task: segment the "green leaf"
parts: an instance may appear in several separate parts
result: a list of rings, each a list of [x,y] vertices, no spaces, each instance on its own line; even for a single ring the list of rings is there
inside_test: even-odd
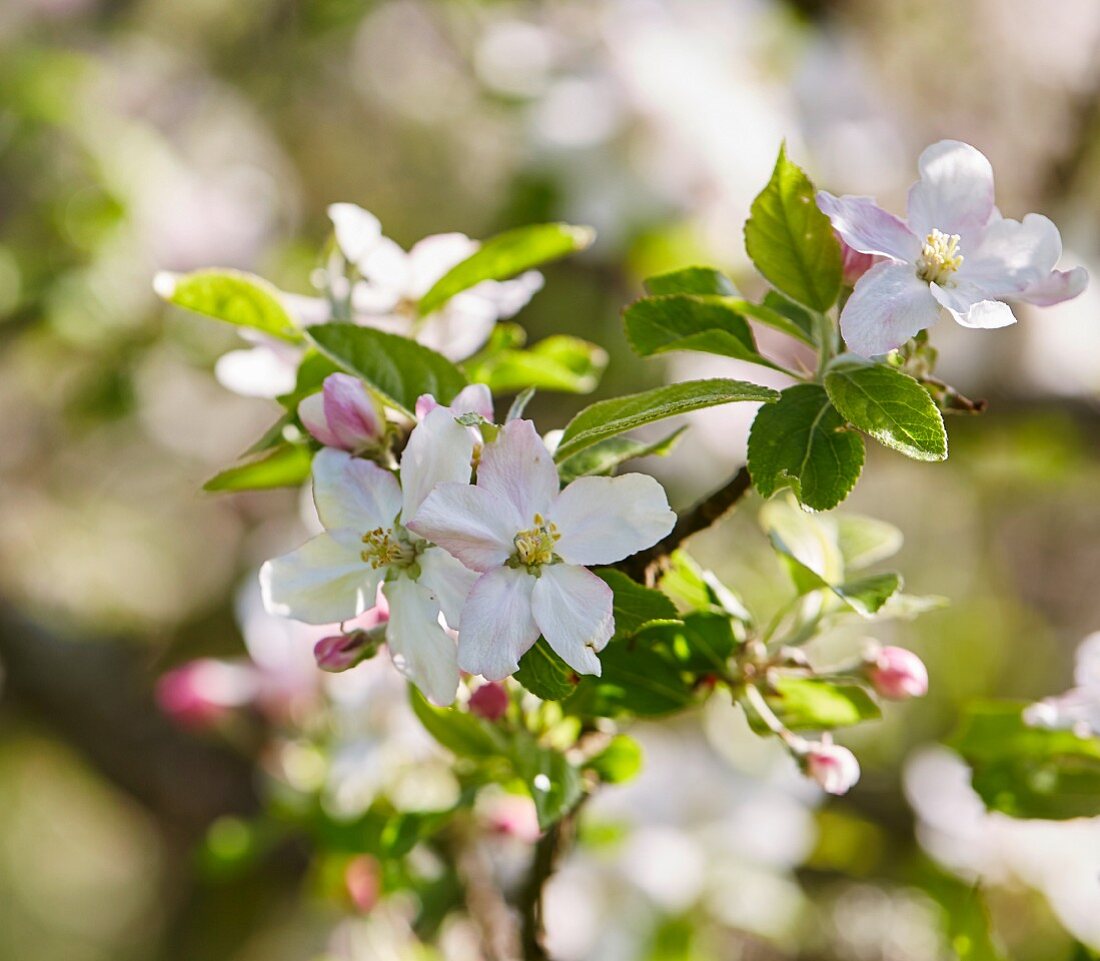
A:
[[[853,571],[862,569],[895,555],[903,544],[903,533],[892,524],[874,518],[850,514],[839,514],[833,518],[837,536],[837,544],[843,559],[845,571]]]
[[[549,748],[537,747],[531,744],[519,751],[514,761],[518,776],[523,780],[535,804],[539,826],[543,831],[550,827],[577,804],[583,794],[580,772],[561,754]]]
[[[709,570],[703,568],[682,549],[673,552],[669,559],[668,568],[660,580],[661,590],[684,605],[694,610],[725,614],[746,624],[751,624],[753,618],[741,599]]]
[[[502,754],[506,747],[496,730],[487,722],[473,715],[452,708],[438,707],[429,703],[416,687],[409,684],[410,703],[415,714],[429,734],[440,744],[458,756],[477,758],[493,758]]]
[[[158,274],[154,286],[163,299],[170,303],[234,325],[255,329],[271,337],[294,343],[301,341],[301,332],[282,304],[278,290],[262,278],[239,271],[223,269],[207,269],[181,275],[165,273]]]
[[[596,388],[608,362],[607,352],[597,345],[581,339],[565,335],[555,335],[541,340],[528,349],[518,349],[514,344],[522,344],[524,336],[520,330],[519,335],[490,341],[490,346],[463,364],[470,382],[487,384],[494,393],[510,393],[529,388],[570,393],[589,393]]]
[[[677,610],[671,600],[660,591],[642,586],[625,574],[612,568],[600,568],[593,571],[613,590],[613,610],[615,621],[615,630],[612,641],[630,638],[647,625],[654,622],[676,620]]]
[[[834,593],[848,604],[856,612],[866,617],[876,614],[904,585],[901,576],[895,572],[882,573],[831,587]]]
[[[881,717],[881,710],[864,688],[856,684],[840,684],[820,679],[789,676],[778,676],[773,680],[772,689],[766,696],[767,702],[783,724],[792,730],[830,730],[838,727],[854,725],[862,721]]]
[[[655,441],[649,443],[622,436],[611,437],[592,446],[569,458],[559,465],[559,474],[563,485],[581,476],[612,474],[623,462],[646,456],[665,456],[673,450],[687,427],[683,426]]]
[[[699,611],[686,615],[681,627],[668,632],[672,639],[672,650],[683,667],[698,675],[721,674],[726,671],[728,660],[741,643],[734,632],[731,615],[724,611]]]
[[[824,389],[816,384],[799,384],[783,390],[778,403],[761,408],[751,428],[748,447],[748,467],[754,484],[761,496],[768,497],[787,485],[804,506],[819,511],[830,510],[846,498],[858,480],[864,460],[864,446],[862,438],[854,432],[845,429],[846,423],[832,405]]]
[[[643,283],[649,295],[689,294],[731,296],[737,296],[737,291],[731,280],[724,274],[714,268],[697,266],[693,266],[664,273],[647,278]]]
[[[203,486],[204,490],[212,492],[233,492],[251,490],[260,490],[300,485],[308,478],[313,454],[307,445],[282,443],[255,460],[228,468],[207,481]]]
[[[672,384],[640,393],[598,402],[582,410],[566,426],[554,458],[560,463],[580,451],[609,437],[624,433],[649,423],[702,408],[740,401],[772,402],[778,399],[778,393],[770,388],[730,379],[710,379]]]
[[[572,694],[578,682],[577,675],[550,647],[544,638],[539,638],[535,645],[520,658],[519,669],[513,676],[523,687],[542,700],[560,700]]]
[[[468,383],[462,373],[448,359],[408,338],[345,322],[309,327],[308,336],[322,353],[345,370],[361,378],[391,406],[412,417],[417,398],[424,393],[432,394],[440,404],[447,404]]]
[[[319,353],[311,347],[304,354],[298,366],[295,388],[291,393],[278,396],[277,401],[295,415],[299,403],[306,397],[322,389],[324,381],[331,373],[341,372],[341,367],[325,356]]]
[[[966,759],[973,769],[972,785],[989,808],[1019,818],[1065,819],[1100,815],[1100,738],[1080,737],[1071,731],[1029,727],[1022,718],[1024,704],[1020,702],[987,702],[970,706],[959,728],[948,743]]]
[[[600,678],[583,678],[577,690],[567,703],[575,714],[589,713],[599,716],[615,716],[625,713],[648,717],[662,716],[684,709],[694,701],[694,687],[686,680],[678,660],[668,651],[651,646],[644,632],[633,640],[610,644],[601,653],[602,674]],[[652,631],[659,632],[664,628],[657,626]],[[675,626],[663,629],[675,631]]]
[[[941,461],[947,457],[947,437],[941,412],[926,389],[910,376],[895,368],[862,360],[849,355],[844,355],[832,364],[825,377],[825,387],[834,406],[846,420],[881,443],[914,459],[926,461]]]
[[[786,318],[801,332],[803,340],[810,344],[817,344],[816,337],[814,319],[812,314],[804,308],[791,301],[776,291],[772,290],[766,293],[762,301],[762,306]]]
[[[596,773],[603,782],[615,784],[630,781],[640,773],[644,760],[641,745],[626,734],[619,734],[612,738],[611,742],[599,753],[593,757],[585,764],[585,768]]]
[[[453,296],[486,280],[504,280],[547,262],[555,260],[588,247],[595,238],[595,232],[590,228],[558,223],[549,223],[522,227],[502,233],[484,242],[475,253],[455,266],[436,282],[419,301],[418,310],[422,316],[439,309]]]
[[[746,250],[760,273],[778,290],[798,303],[820,312],[828,310],[836,301],[840,291],[842,272],[841,252],[829,219],[817,208],[813,184],[802,170],[788,159],[784,145],[780,151],[771,179],[752,204],[750,217],[745,226]]]

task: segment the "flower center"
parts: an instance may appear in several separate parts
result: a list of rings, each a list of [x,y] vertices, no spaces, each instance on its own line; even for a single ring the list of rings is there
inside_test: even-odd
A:
[[[917,275],[921,280],[942,285],[947,284],[953,274],[957,272],[963,263],[964,257],[959,251],[960,236],[956,234],[948,235],[937,229],[933,229],[924,240],[920,256],[917,262]]]
[[[561,536],[556,524],[546,521],[541,514],[535,513],[533,520],[534,526],[516,534],[514,541],[516,552],[515,556],[519,564],[529,568],[551,563],[554,556],[554,546]]]
[[[407,541],[395,535],[393,529],[384,529],[380,527],[364,534],[361,539],[366,548],[360,552],[362,560],[376,570],[383,567],[394,566],[405,567],[412,563],[416,554],[414,548]]]

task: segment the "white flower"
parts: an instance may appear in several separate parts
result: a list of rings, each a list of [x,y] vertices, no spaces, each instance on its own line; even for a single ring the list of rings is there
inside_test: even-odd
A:
[[[324,531],[293,552],[265,563],[260,574],[265,607],[271,612],[315,625],[349,620],[374,605],[379,583],[390,610],[386,639],[395,666],[438,705],[452,702],[459,681],[454,642],[440,623],[441,612],[450,628],[459,629],[463,602],[477,577],[443,550],[429,545],[405,526],[402,519],[413,515],[436,483],[469,481],[474,441],[470,431],[455,422],[455,411],[441,407],[431,411],[413,431],[401,459],[401,485],[392,472],[340,450],[325,448],[316,455],[313,466],[313,496]]]
[[[515,672],[520,658],[542,634],[561,658],[578,673],[600,674],[597,654],[613,635],[612,591],[585,567],[613,563],[649,546],[669,532],[676,521],[661,485],[651,477],[634,473],[615,477],[581,477],[559,492],[559,478],[552,457],[530,421],[515,420],[503,426],[497,439],[483,447],[476,484],[443,483],[427,497],[408,527],[443,548],[479,575],[465,602],[458,642],[458,660],[460,668],[496,681]]]
[[[861,772],[859,762],[850,750],[833,742],[830,736],[825,734],[820,742],[803,742],[800,748],[802,766],[805,774],[827,793],[835,795],[844,795],[858,782]]]
[[[1100,736],[1100,631],[1087,636],[1077,649],[1074,676],[1075,687],[1058,696],[1047,698],[1028,707],[1024,712],[1024,719],[1028,724],[1039,727],[1072,730],[1084,736]]]
[[[849,350],[868,357],[887,353],[934,323],[945,310],[962,326],[973,328],[999,328],[1016,322],[1006,300],[1049,306],[1079,295],[1087,284],[1087,273],[1081,266],[1065,272],[1054,269],[1063,251],[1059,231],[1045,215],[1029,214],[1021,221],[1003,218],[994,203],[993,172],[988,160],[974,147],[955,141],[942,141],[927,148],[919,159],[920,180],[909,190],[907,223],[877,206],[872,198],[818,193],[817,202],[845,243],[857,251],[887,257],[860,278],[841,315],[841,330]]]

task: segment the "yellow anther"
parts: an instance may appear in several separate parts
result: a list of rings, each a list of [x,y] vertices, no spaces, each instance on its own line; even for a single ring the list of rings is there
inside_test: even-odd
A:
[[[948,235],[937,229],[933,229],[926,237],[923,243],[920,257],[917,262],[917,276],[924,281],[945,285],[959,269],[965,259],[959,251],[960,236],[956,234]]]
[[[533,527],[518,533],[514,539],[517,560],[524,566],[532,567],[550,563],[553,559],[554,546],[561,536],[556,524],[552,522],[547,523],[541,514],[535,513],[533,520]]]
[[[372,569],[376,569],[390,565],[404,558],[406,552],[400,543],[394,538],[392,529],[377,528],[362,535],[362,541],[366,546],[360,555],[363,561],[371,565]]]

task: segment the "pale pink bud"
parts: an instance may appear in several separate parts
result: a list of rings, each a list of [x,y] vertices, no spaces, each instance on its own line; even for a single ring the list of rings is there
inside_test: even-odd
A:
[[[379,442],[385,433],[384,415],[377,402],[357,378],[341,373],[333,373],[326,378],[321,392],[302,399],[298,407],[299,418],[308,431],[325,446],[356,452]]]
[[[845,286],[853,287],[857,281],[881,259],[875,255],[861,252],[856,250],[847,244],[838,234],[837,238],[840,244],[842,255],[842,281]]]
[[[848,792],[860,779],[860,766],[854,754],[845,747],[832,743],[831,739],[826,735],[821,742],[807,744],[801,762],[805,775],[816,783],[829,794],[842,795]]]
[[[376,631],[355,630],[350,632],[328,636],[321,639],[314,645],[314,655],[318,668],[330,673],[341,673],[354,667],[362,661],[374,656],[382,639]]]
[[[354,907],[361,913],[365,914],[370,912],[378,902],[381,892],[382,879],[380,866],[375,858],[369,855],[360,855],[351,859],[346,866],[344,874],[345,889]]]
[[[485,803],[482,809],[489,829],[494,833],[514,838],[528,844],[534,843],[541,836],[535,804],[529,797],[508,794],[494,797]]]
[[[160,677],[155,687],[155,697],[159,707],[165,714],[183,726],[199,728],[209,727],[219,722],[233,710],[251,703],[258,693],[256,672],[248,665],[227,663],[209,658],[193,661],[172,670]]]
[[[489,682],[480,686],[471,696],[469,702],[470,711],[475,715],[490,721],[498,721],[505,713],[509,705],[509,697],[503,685],[497,682]]]
[[[887,646],[870,650],[866,655],[864,669],[866,677],[879,695],[892,701],[924,696],[928,692],[929,681],[927,670],[924,664],[916,654],[906,649],[893,646]]]

